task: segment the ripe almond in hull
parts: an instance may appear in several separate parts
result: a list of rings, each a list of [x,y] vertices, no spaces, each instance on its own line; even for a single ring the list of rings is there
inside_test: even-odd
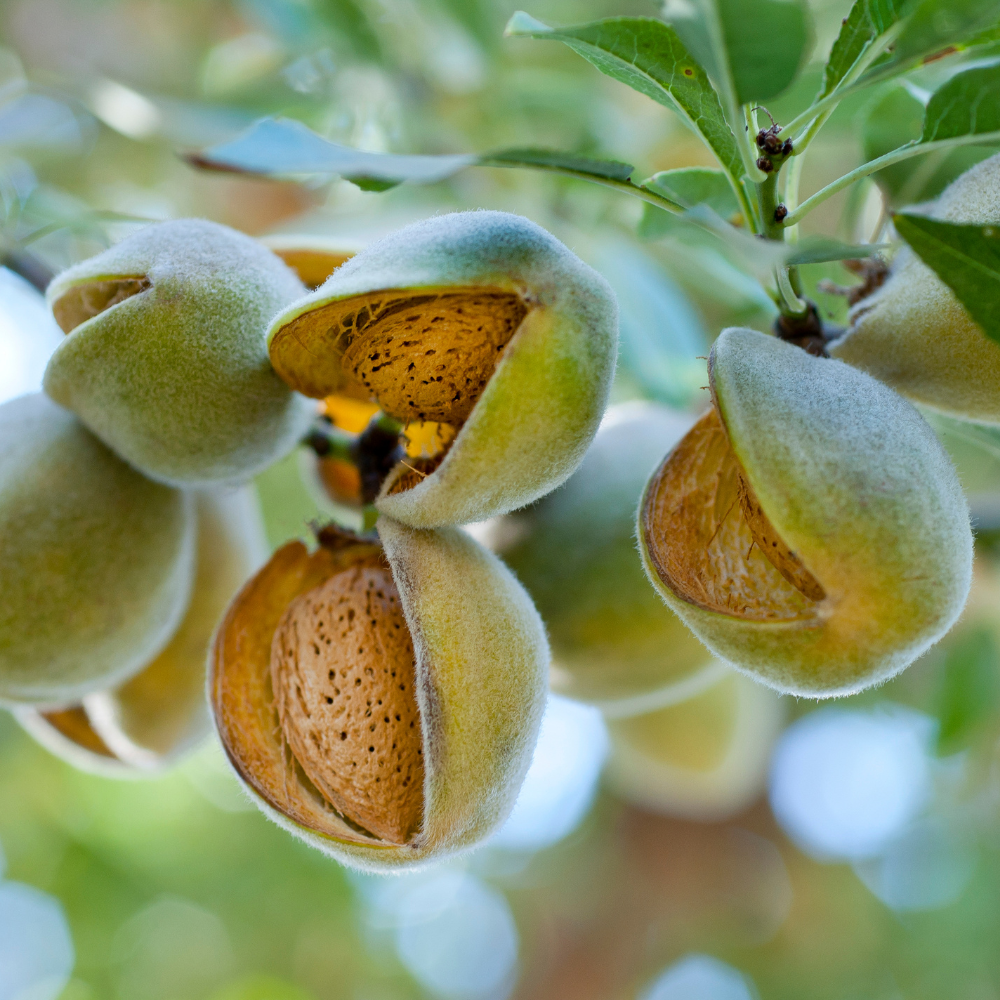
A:
[[[482,211],[440,216],[405,228],[368,247],[339,267],[321,287],[281,312],[273,321],[267,338],[272,365],[289,386],[315,399],[336,396],[371,401],[410,430],[431,422],[443,427],[441,451],[417,461],[400,462],[386,480],[375,505],[381,513],[414,527],[427,528],[481,520],[529,504],[567,478],[580,462],[607,404],[617,345],[617,307],[608,284],[555,238],[526,219],[505,213]]]
[[[218,731],[234,769],[262,810],[290,832],[344,863],[372,871],[390,871],[459,852],[484,840],[509,814],[530,760],[545,699],[548,652],[543,627],[526,593],[501,563],[464,533],[454,529],[414,530],[382,517],[376,542],[323,528],[315,553],[296,542],[282,547],[234,600],[218,631],[211,660],[210,697]]]
[[[850,694],[895,675],[946,633],[962,610],[971,581],[972,542],[967,507],[953,466],[928,425],[908,402],[873,378],[838,361],[813,357],[796,347],[751,330],[728,329],[716,341],[709,364],[714,406],[663,461],[647,486],[639,511],[639,536],[647,574],[664,599],[714,654],[780,691],[816,697]]]
[[[388,568],[373,560],[357,563],[291,603],[276,630],[271,653],[272,686],[284,738],[305,774],[330,803],[365,829],[389,843],[405,844],[420,825],[423,807],[423,771],[421,729],[415,689],[415,656],[396,587]]]

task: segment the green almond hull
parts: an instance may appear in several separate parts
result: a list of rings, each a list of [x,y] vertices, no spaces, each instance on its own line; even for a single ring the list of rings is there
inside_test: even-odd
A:
[[[160,652],[173,633],[187,607],[193,573],[196,526],[192,500],[179,491],[146,479],[111,453],[70,414],[39,394],[18,398],[0,407],[0,701],[40,704],[62,704],[129,677]]]
[[[944,282],[907,247],[896,258],[891,275],[882,288],[857,304],[851,312],[851,330],[831,346],[832,355],[868,372],[914,401],[944,413],[978,422],[1000,424],[1000,345],[986,336]],[[931,217],[957,223],[1000,224],[1000,153],[976,165],[951,184],[935,204]]]
[[[300,839],[348,866],[383,873],[415,868],[468,850],[484,841],[510,814],[531,760],[546,699],[549,652],[544,627],[527,594],[503,563],[463,532],[455,529],[414,530],[383,517],[377,527],[398,588],[417,657],[417,695],[422,721],[425,769],[424,824],[410,846],[367,846],[317,834],[290,820],[250,789],[254,802],[274,821]]]
[[[643,555],[648,574],[664,599],[716,655],[780,691],[817,698],[850,694],[897,674],[948,631],[963,609],[971,581],[972,543],[967,506],[952,464],[928,425],[907,401],[871,377],[838,361],[811,357],[798,348],[751,330],[729,329],[716,342],[710,366],[715,397],[733,449],[770,523],[827,593],[811,617],[782,621],[753,620],[699,606],[677,595],[661,582],[643,538]]]
[[[90,430],[128,462],[153,479],[184,487],[245,481],[291,450],[307,429],[315,405],[289,390],[270,366],[265,343],[266,326],[274,313],[302,294],[303,285],[274,254],[246,235],[200,219],[155,224],[56,277],[46,295],[53,305],[74,288],[121,277],[146,276],[151,286],[76,326],[52,355],[43,382],[49,396],[76,414]]]
[[[271,325],[269,340],[297,317],[333,302],[375,291],[395,289],[413,292],[485,287],[519,294],[530,309],[440,466],[416,487],[390,496],[391,479],[375,503],[380,512],[413,527],[428,528],[483,520],[522,507],[561,484],[577,467],[597,429],[608,399],[617,349],[617,305],[605,280],[543,229],[521,217],[501,212],[478,211],[441,216],[407,227],[372,245],[342,265],[321,287],[280,314]]]
[[[552,688],[562,695],[594,704],[613,716],[636,714],[684,695],[712,663],[709,653],[650,587],[635,543],[635,512],[646,480],[662,458],[690,428],[691,418],[653,403],[626,403],[609,410],[580,468],[562,486],[525,511],[511,516],[508,526],[515,542],[499,552],[529,591],[547,627],[554,657]]]

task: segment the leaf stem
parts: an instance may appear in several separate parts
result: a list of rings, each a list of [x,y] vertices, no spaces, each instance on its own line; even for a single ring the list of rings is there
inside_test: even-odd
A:
[[[871,64],[895,39],[902,28],[902,22],[896,22],[886,31],[874,39],[869,44],[858,56],[829,94],[808,108],[785,126],[784,131],[791,131],[808,122],[804,131],[793,140],[794,148],[793,155],[800,155],[804,152],[834,111],[839,101],[854,91],[870,84],[866,82],[856,87],[854,85]]]
[[[797,157],[793,155],[783,171],[784,177],[784,190],[782,202],[790,213],[799,205],[799,189],[804,159]],[[797,243],[799,238],[799,230],[797,225],[789,226],[784,226],[787,241],[791,243]]]
[[[764,172],[759,169],[756,164],[755,139],[757,132],[757,125],[751,104],[744,104],[743,109],[743,115],[745,127],[741,136],[737,136],[737,138],[747,175],[753,182],[759,184],[763,182],[767,176]]]
[[[794,289],[788,267],[775,267],[775,276],[779,299],[779,307],[783,314],[798,317],[802,316],[807,312],[808,304],[799,298]]]
[[[939,149],[968,145],[1000,143],[1000,131],[973,134],[928,142],[915,141],[859,166],[821,189],[803,202],[786,216],[783,223],[785,228],[795,225],[814,209],[831,197],[860,179],[898,162]]]

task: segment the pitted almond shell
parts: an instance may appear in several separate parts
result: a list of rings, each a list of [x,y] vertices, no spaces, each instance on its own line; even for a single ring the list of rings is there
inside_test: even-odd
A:
[[[968,593],[973,553],[968,511],[953,467],[928,425],[908,403],[876,380],[840,362],[813,357],[791,345],[751,330],[729,329],[718,338],[709,363],[714,405],[667,457],[648,484],[639,512],[640,541],[648,575],[663,597],[713,653],[780,691],[819,697],[853,693],[899,672],[947,631],[958,616]]]
[[[690,416],[653,403],[632,402],[610,407],[582,464],[565,484],[529,508],[505,518],[497,549],[530,593],[545,622],[553,652],[552,687],[557,693],[597,705],[608,716],[635,715],[688,698],[714,681],[713,657],[649,585],[635,542],[635,511],[647,480],[667,450],[683,437],[693,422]]]
[[[408,867],[471,847],[499,826],[512,807],[531,756],[544,703],[548,652],[542,625],[527,595],[501,563],[464,533],[453,529],[413,530],[384,517],[378,521],[380,544],[357,541],[321,545],[312,555],[299,542],[283,546],[237,596],[218,630],[212,658],[210,696],[217,728],[236,773],[267,815],[298,837],[346,864],[379,872]],[[408,645],[399,637],[386,642],[386,630],[398,635],[404,623],[412,645],[412,683],[405,673]],[[418,825],[412,786],[420,757],[423,768]],[[327,645],[346,644],[324,659],[309,644]],[[301,746],[293,753],[286,735],[297,726]],[[274,690],[276,669],[285,709],[282,716]],[[420,754],[403,737],[418,729]],[[383,643],[374,659],[367,653],[367,643]],[[413,684],[417,718],[408,692],[397,688]],[[393,607],[397,594],[403,622]]]
[[[316,406],[292,392],[276,375],[268,362],[265,335],[269,319],[306,290],[289,268],[257,241],[217,223],[191,219],[152,224],[57,276],[47,289],[47,299],[67,336],[52,355],[44,377],[45,393],[75,414],[101,440],[146,476],[178,486],[203,486],[243,482],[294,448],[312,419]]]
[[[642,715],[609,721],[611,752],[604,773],[609,788],[625,800],[663,814],[703,822],[726,820],[748,808],[765,789],[772,748],[784,722],[785,704],[774,692],[721,664],[722,670],[715,683],[688,700]]]
[[[196,522],[192,498],[146,478],[120,460],[71,415],[40,393],[14,399],[0,406],[0,701],[45,705],[73,703],[89,693],[130,678],[163,649],[187,609],[193,577]]]
[[[521,217],[495,212],[469,212],[437,217],[408,227],[368,247],[339,268],[324,285],[277,316],[269,333],[269,354],[277,372],[296,390],[318,398],[338,394],[372,401],[405,424],[429,421],[451,425],[458,433],[435,465],[414,470],[401,463],[388,479],[376,504],[381,512],[417,528],[476,521],[526,505],[563,481],[578,465],[604,411],[613,371],[617,337],[615,297],[603,279],[548,233]]]
[[[1000,425],[1000,344],[985,335],[948,286],[907,247],[894,260],[891,274],[882,287],[853,306],[850,330],[830,347],[831,355],[868,372],[914,401],[952,416]],[[945,221],[974,224],[1000,224],[1000,153],[980,162],[955,180],[935,202],[930,216]]]
[[[403,614],[399,593],[382,555],[362,558],[289,604],[275,632],[270,659],[272,689],[282,734],[295,761],[319,792],[339,813],[377,839],[402,846],[410,841],[423,820],[423,734],[416,692],[416,665],[412,639]]]

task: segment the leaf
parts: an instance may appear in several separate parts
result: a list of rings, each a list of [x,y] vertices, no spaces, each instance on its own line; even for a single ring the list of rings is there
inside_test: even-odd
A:
[[[953,642],[948,649],[935,702],[934,713],[939,720],[938,751],[943,754],[953,753],[965,746],[980,723],[994,712],[1000,699],[1000,675],[998,671],[1000,652],[991,631],[981,627]]]
[[[686,48],[714,79],[718,79],[718,67],[708,22],[714,13],[713,0],[660,0],[660,17],[676,30]]]
[[[604,179],[624,182],[628,181],[635,169],[631,164],[615,161],[581,157],[542,149],[525,148],[501,150],[485,154],[477,158],[478,164],[484,166],[517,167],[532,167],[538,169],[549,169],[596,179]]]
[[[900,206],[934,199],[952,181],[981,160],[993,154],[987,146],[964,145],[948,150],[941,150],[893,164],[872,175],[891,205]],[[903,85],[898,85],[883,93],[864,109],[861,131],[864,160],[869,161],[920,139],[924,127],[925,105]]]
[[[898,232],[914,251],[952,290],[973,319],[991,339],[1000,342],[1000,313],[995,306],[1000,296],[1000,228],[990,225],[964,225],[941,221],[916,214],[900,213],[893,217]]]
[[[811,25],[805,6],[798,0],[715,0],[737,103],[759,102],[775,97],[784,91],[795,78],[808,52],[811,35]]]
[[[699,204],[706,204],[724,219],[738,213],[739,207],[734,193],[724,172],[704,167],[688,167],[659,172],[641,182],[640,186],[671,199],[687,209]]]
[[[833,46],[824,71],[823,86],[818,96],[822,98],[830,94],[875,41],[897,22],[906,4],[906,0],[855,0],[854,5],[842,24],[840,32]]]
[[[797,265],[864,258],[873,256],[889,248],[887,244],[850,244],[822,236],[807,236],[798,242],[785,245],[784,263],[788,265]]]
[[[288,119],[262,119],[236,139],[188,157],[189,162],[201,168],[276,176],[319,174],[343,176],[365,190],[382,191],[404,182],[424,184],[440,181],[469,166],[525,167],[550,170],[591,180],[627,183],[635,168],[630,164],[538,149],[516,149],[500,150],[481,155],[401,155],[365,152],[333,143],[315,133],[299,122]]]
[[[342,176],[369,189],[380,190],[403,182],[430,183],[441,180],[476,162],[474,155],[429,156],[384,154],[361,151],[330,142],[296,121],[288,119],[262,119],[234,140],[215,146],[187,159],[195,165],[206,168],[269,175],[322,174]]]
[[[721,171],[700,167],[691,167],[659,172],[641,183],[640,187],[646,188],[671,200],[686,209],[703,203],[724,220],[731,221],[740,215],[740,208],[726,175]],[[683,224],[683,218],[648,203],[638,232],[642,237],[655,239],[675,230],[678,224]]]
[[[723,168],[736,180],[744,173],[735,139],[724,115],[720,101],[704,69],[692,56],[673,27],[657,19],[618,17],[561,29],[553,29],[522,12],[516,12],[507,25],[506,34],[563,42],[607,75],[631,87],[663,105],[678,111],[714,152]]]
[[[942,55],[977,40],[1000,22],[1000,10],[995,0],[915,0],[904,7],[903,26],[895,40],[892,53],[874,65],[862,79],[867,80],[882,79]]]
[[[933,94],[926,108],[921,141],[927,142],[967,135],[1000,131],[1000,64],[972,68],[954,75]]]

